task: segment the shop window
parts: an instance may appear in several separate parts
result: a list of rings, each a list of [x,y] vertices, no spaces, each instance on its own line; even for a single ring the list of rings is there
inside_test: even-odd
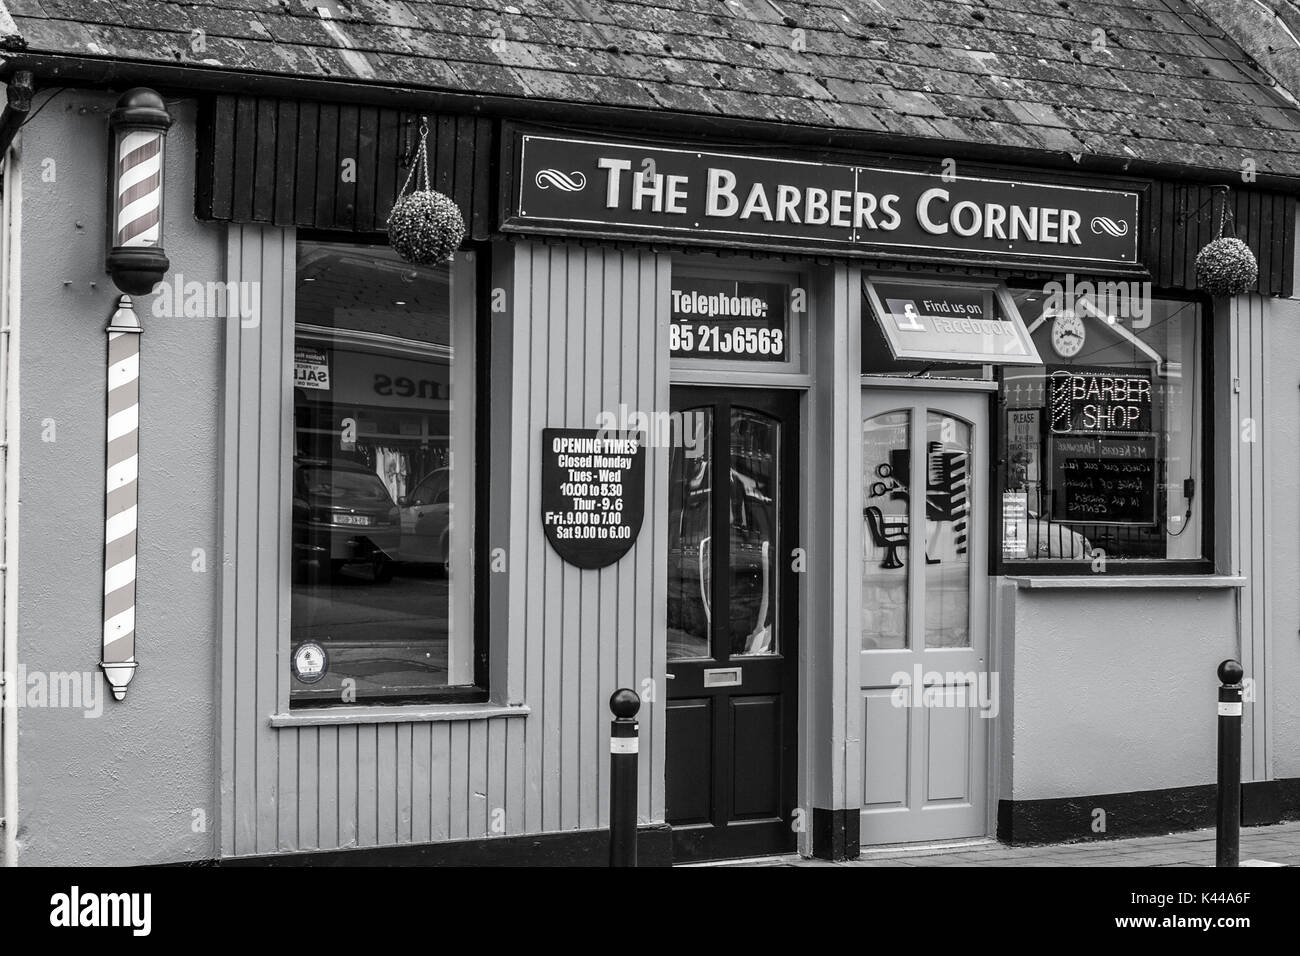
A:
[[[1204,463],[1207,400],[1202,311],[1198,302],[1124,294],[1131,283],[1077,285],[1088,292],[1064,297],[1058,289],[1013,291],[1044,365],[1001,367],[997,423],[1000,493],[995,496],[995,553],[1007,571],[1060,570],[1068,573],[1153,570],[1209,571],[1207,531],[1211,518]]]
[[[472,690],[475,680],[472,602],[474,323],[472,270],[459,263],[420,268],[401,261],[388,247],[302,241],[298,245],[293,403],[291,705],[382,704],[446,698],[451,692]]]

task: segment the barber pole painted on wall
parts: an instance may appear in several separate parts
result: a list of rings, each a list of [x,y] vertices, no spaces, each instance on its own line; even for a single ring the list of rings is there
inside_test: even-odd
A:
[[[136,543],[138,489],[139,369],[141,329],[128,296],[123,295],[107,329],[108,341],[106,467],[105,552],[102,667],[116,699],[123,700],[137,665],[135,655]]]

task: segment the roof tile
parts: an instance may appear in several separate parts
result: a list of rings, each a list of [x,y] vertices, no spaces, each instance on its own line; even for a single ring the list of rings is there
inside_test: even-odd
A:
[[[1077,152],[1236,169],[1242,158],[1252,157],[1260,170],[1300,178],[1300,111],[1274,89],[1246,54],[1184,0],[547,0],[0,0],[14,18],[27,51],[11,51],[10,69],[26,54],[56,54],[197,65],[246,72],[331,77],[432,89],[672,111],[934,138],[958,151],[963,144]],[[204,31],[203,49],[193,49],[191,30]]]

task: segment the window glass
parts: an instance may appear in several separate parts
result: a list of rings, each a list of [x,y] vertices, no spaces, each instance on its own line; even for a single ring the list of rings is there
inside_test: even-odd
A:
[[[695,440],[690,446],[674,444],[670,454],[669,477],[667,655],[669,660],[710,658],[711,600],[711,553],[713,512],[712,503],[713,411],[709,407],[686,411],[683,420],[697,422]]]
[[[1004,562],[1057,562],[1106,569],[1106,563],[1202,559],[1205,516],[1202,483],[1203,398],[1201,313],[1197,302],[1154,299],[1137,291],[1135,283],[1077,283],[1083,294],[1033,290],[1013,293],[1045,364],[1037,367],[1005,367],[1000,370],[1001,554]]]
[[[908,641],[908,601],[909,577],[907,550],[910,543],[909,520],[911,445],[910,441],[911,415],[907,410],[882,413],[863,422],[863,467],[862,482],[864,505],[862,620],[861,646],[863,650],[892,650],[906,648]]]
[[[457,506],[471,483],[457,450],[460,419],[469,404],[461,398],[471,373],[459,355],[449,265],[434,268],[410,266],[385,247],[301,242],[298,251],[294,370],[292,519],[291,704],[396,703],[472,681],[472,639],[453,592],[468,585],[470,570],[457,556],[467,551],[470,511]],[[453,633],[471,642],[455,644]]]

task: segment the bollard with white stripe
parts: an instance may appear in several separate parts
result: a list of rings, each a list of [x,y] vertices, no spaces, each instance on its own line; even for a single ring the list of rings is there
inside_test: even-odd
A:
[[[625,688],[615,691],[610,700],[610,708],[615,718],[611,723],[610,752],[610,867],[635,867],[637,862],[637,773],[639,754],[639,726],[635,718],[640,706],[640,698],[634,690]]]
[[[140,326],[129,296],[121,295],[117,309],[107,327],[108,342],[105,542],[102,668],[116,700],[122,701],[137,666],[135,652],[136,546],[138,479],[139,389]]]
[[[1238,661],[1230,659],[1222,662],[1217,669],[1221,684],[1218,696],[1218,768],[1216,822],[1216,867],[1239,867],[1241,804],[1241,731],[1243,711],[1243,669]]]

